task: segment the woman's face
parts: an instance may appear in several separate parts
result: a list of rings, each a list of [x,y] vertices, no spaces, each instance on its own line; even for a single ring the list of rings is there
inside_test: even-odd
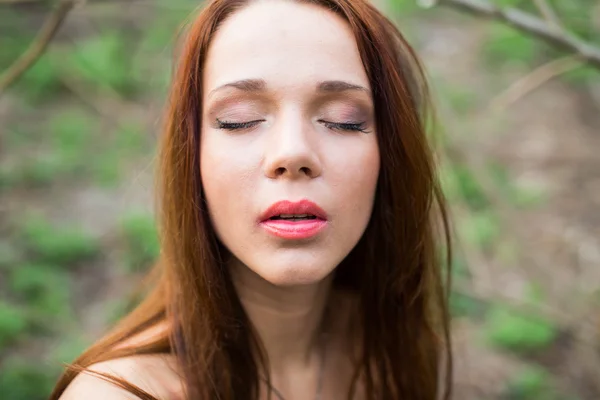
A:
[[[379,170],[379,156],[370,86],[351,29],[343,19],[319,6],[272,0],[254,3],[232,14],[220,28],[211,42],[203,73],[201,176],[212,224],[220,240],[245,267],[275,285],[292,285],[318,282],[331,273],[359,241],[370,219]]]

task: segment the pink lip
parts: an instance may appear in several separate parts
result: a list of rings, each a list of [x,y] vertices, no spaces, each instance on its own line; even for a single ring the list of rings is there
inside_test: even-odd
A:
[[[271,206],[261,215],[259,224],[268,232],[281,238],[288,239],[306,239],[314,236],[326,227],[327,223],[326,212],[316,204],[308,200],[302,200],[298,202],[282,201],[276,203]],[[298,221],[278,220],[274,220],[268,219],[281,214],[308,214],[316,216],[316,219]]]

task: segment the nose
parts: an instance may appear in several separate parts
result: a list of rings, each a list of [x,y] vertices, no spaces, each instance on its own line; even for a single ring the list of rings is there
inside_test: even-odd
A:
[[[296,117],[297,118],[287,118],[280,123],[272,127],[273,130],[269,136],[265,151],[264,166],[265,175],[272,179],[286,177],[290,179],[299,179],[307,177],[312,179],[318,177],[322,171],[322,166],[315,147],[317,139],[309,124]]]

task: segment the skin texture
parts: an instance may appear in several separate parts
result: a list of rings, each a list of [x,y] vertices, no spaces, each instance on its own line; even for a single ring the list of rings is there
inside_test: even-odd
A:
[[[202,125],[200,153],[202,182],[211,220],[219,239],[231,253],[229,265],[242,304],[265,346],[271,369],[272,384],[289,399],[314,399],[322,356],[319,343],[326,303],[330,294],[332,273],[363,235],[371,215],[380,166],[371,90],[352,32],[344,20],[321,7],[284,1],[267,0],[254,3],[233,14],[222,25],[211,43],[203,74]],[[280,239],[266,232],[258,223],[260,215],[272,204],[281,200],[297,201],[303,199],[314,201],[327,213],[327,227],[314,238],[302,240]],[[323,398],[336,398],[347,390],[351,375],[350,362],[343,346],[343,330],[339,331],[342,309],[338,308],[326,321],[337,335],[328,344],[325,384]],[[151,355],[101,363],[100,370],[121,373],[133,384],[143,384],[152,369],[167,368],[163,357],[150,366]],[[62,398],[69,399],[109,390],[106,383],[84,374],[75,379]],[[248,123],[252,124],[238,130],[224,129],[222,123]],[[164,374],[169,383],[161,386],[176,387],[176,374]],[[132,398],[126,395],[110,392],[111,398]],[[164,387],[151,392],[164,395]],[[247,83],[230,85],[243,80]]]
[[[265,1],[250,6],[227,19],[213,40],[205,67],[201,151],[201,174],[212,222],[219,238],[242,264],[268,282],[280,286],[317,283],[330,274],[360,239],[370,218],[379,168],[379,158],[369,83],[352,33],[343,20],[320,7],[282,2]],[[257,224],[257,219],[270,205],[280,200],[296,201],[307,198],[322,207],[328,215],[328,227],[314,240],[294,241],[273,237]],[[367,89],[336,92],[319,92],[316,87],[323,81],[344,81]],[[224,85],[244,79],[261,79],[265,81],[265,89],[247,91]],[[233,131],[220,129],[217,120],[229,122],[262,121],[250,128]],[[361,122],[368,133],[330,128],[322,121],[345,123]]]

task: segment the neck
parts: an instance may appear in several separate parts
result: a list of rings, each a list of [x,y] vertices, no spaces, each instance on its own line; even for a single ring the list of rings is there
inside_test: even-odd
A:
[[[323,316],[328,299],[332,281],[332,275],[319,282],[306,285],[281,287],[269,283],[246,267],[241,265],[236,265],[231,268],[234,283],[242,304],[262,343],[267,355],[271,371],[281,371],[309,366],[311,362],[320,351],[320,342],[323,325]]]

